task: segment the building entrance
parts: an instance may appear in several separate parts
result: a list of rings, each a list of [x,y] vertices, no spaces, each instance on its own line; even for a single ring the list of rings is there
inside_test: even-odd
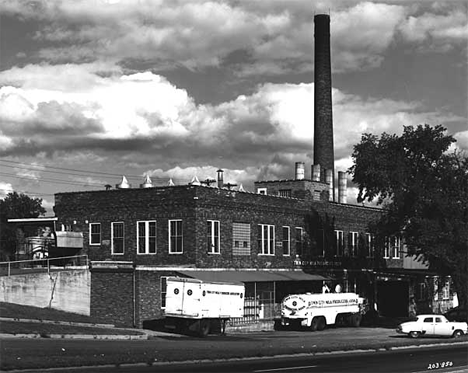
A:
[[[381,316],[394,317],[408,317],[409,297],[409,283],[405,281],[379,281],[377,284],[377,298],[378,310]]]

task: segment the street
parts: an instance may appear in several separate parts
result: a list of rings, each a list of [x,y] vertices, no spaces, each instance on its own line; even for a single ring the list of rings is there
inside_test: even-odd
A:
[[[64,367],[92,366],[91,370],[81,371],[96,371],[98,366],[106,366],[105,371],[198,371],[261,371],[267,369],[286,369],[290,371],[314,371],[317,365],[317,360],[321,361],[318,372],[325,371],[341,371],[336,362],[360,371],[379,372],[398,371],[425,371],[432,364],[439,364],[438,372],[447,361],[452,363],[451,368],[467,366],[467,336],[458,339],[436,338],[413,339],[397,335],[392,329],[374,328],[331,328],[322,332],[290,331],[262,332],[221,336],[213,335],[206,338],[199,338],[177,335],[137,341],[58,339],[3,339],[1,346],[1,360],[3,370],[20,369],[39,369]],[[416,349],[414,355],[407,355],[408,349],[386,351],[396,347],[443,344],[435,348],[431,347],[422,356],[419,352],[427,349]],[[332,351],[345,351],[349,350],[372,350],[360,358],[352,357],[349,353],[340,359],[337,355],[327,355]],[[231,359],[228,364],[212,365],[212,361],[221,361]],[[161,366],[167,362],[171,362],[170,366]],[[281,356],[279,360],[270,357]],[[286,357],[294,354],[294,358]],[[126,364],[140,364],[135,366]]]
[[[334,372],[393,373],[398,372],[407,373],[415,373],[431,371],[446,372],[466,372],[468,368],[468,357],[466,345],[462,346],[451,346],[415,348],[392,351],[364,352],[324,355],[318,356],[302,355],[272,358],[266,358],[233,360],[218,362],[196,362],[154,364],[150,366],[146,364],[115,366],[91,367],[72,370],[77,373],[102,372],[130,373],[155,372],[223,372],[227,373],[234,372],[266,373],[285,372],[304,372],[321,373]],[[69,372],[68,368],[55,370],[53,372],[62,373]]]

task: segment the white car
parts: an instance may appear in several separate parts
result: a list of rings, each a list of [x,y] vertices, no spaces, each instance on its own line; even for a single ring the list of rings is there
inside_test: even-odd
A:
[[[417,338],[420,336],[436,336],[459,337],[468,333],[468,324],[465,322],[452,322],[447,320],[444,315],[427,314],[417,315],[415,321],[404,322],[397,327],[396,331],[401,334],[405,334],[413,338]]]

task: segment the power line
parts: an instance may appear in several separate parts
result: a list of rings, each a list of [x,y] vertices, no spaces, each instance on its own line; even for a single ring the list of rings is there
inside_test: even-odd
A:
[[[56,167],[55,166],[43,165],[28,164],[24,162],[20,162],[8,160],[0,159],[0,162],[7,163],[11,163],[18,166],[7,165],[9,164],[3,164],[4,167],[17,168],[30,170],[31,169],[37,171],[54,173],[75,175],[76,176],[84,176],[80,174],[84,174],[87,175],[92,174],[103,176],[108,176],[119,177],[123,174],[105,173],[107,172],[93,171],[76,169]],[[131,178],[137,178],[141,179],[144,175],[126,175],[126,177]],[[159,180],[168,180],[169,177],[164,178],[152,177],[152,179]],[[63,171],[72,171],[70,172],[61,172]],[[60,170],[58,171],[52,171],[54,170]],[[74,174],[78,172],[79,174]]]
[[[90,176],[90,174],[93,174],[101,176],[106,176],[121,177],[123,174],[118,174],[95,171],[83,170],[67,168],[58,167],[46,165],[42,165],[28,164],[24,162],[19,162],[10,160],[0,159],[0,164],[4,167],[16,168],[28,170],[33,171],[53,173],[70,175],[77,176]],[[154,180],[164,182],[169,180],[171,178],[167,177],[163,178],[159,177],[150,177]],[[144,175],[125,175],[126,177],[131,178],[136,178],[141,179]],[[173,179],[179,181],[186,181],[189,179]],[[12,163],[10,164],[1,164],[1,162],[6,163]],[[69,172],[62,172],[64,171],[71,171]],[[10,165],[12,164],[17,166]]]
[[[83,170],[57,167],[46,165],[41,165],[27,164],[24,162],[20,162],[2,159],[0,162],[3,162],[17,164],[22,166],[16,166],[19,168],[36,168],[38,172],[39,171],[46,171],[41,167],[58,170],[77,172],[88,174],[106,175],[111,176],[121,176],[120,174],[116,174],[96,171]],[[139,175],[129,175],[129,177],[136,177],[140,178],[143,176]],[[48,171],[51,172],[53,171]]]
[[[19,179],[39,182],[52,183],[56,183],[68,185],[79,186],[94,186],[96,187],[99,186],[101,187],[106,184],[100,183],[72,181],[68,181],[60,179],[48,178],[41,178],[36,180],[36,179],[29,177],[19,176],[14,174],[8,173],[0,172],[0,175],[7,176]]]

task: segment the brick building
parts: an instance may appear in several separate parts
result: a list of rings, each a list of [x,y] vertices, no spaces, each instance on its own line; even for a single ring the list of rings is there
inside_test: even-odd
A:
[[[425,301],[419,304],[427,306],[426,296],[418,298],[416,293],[430,274],[426,269],[404,255],[404,248],[396,237],[381,251],[374,248],[368,224],[380,217],[381,209],[330,201],[329,187],[326,183],[303,178],[296,168],[296,179],[256,182],[256,194],[220,186],[210,187],[195,183],[187,185],[156,187],[124,188],[103,191],[60,193],[55,195],[55,211],[59,229],[83,234],[83,248],[80,254],[87,254],[91,261],[91,315],[113,320],[119,324],[141,326],[144,321],[161,318],[164,305],[164,277],[171,275],[209,280],[243,282],[246,286],[245,321],[277,317],[279,304],[284,296],[296,292],[320,292],[325,282],[332,290],[339,284],[344,291],[354,291],[366,297],[371,305],[385,316],[407,316],[411,311],[412,299]]]
[[[346,204],[346,175],[338,172],[338,188],[335,187],[330,49],[330,15],[315,15],[315,57],[314,164],[307,179],[303,162],[296,163],[295,176],[289,180],[257,181],[253,193],[233,189],[222,181],[222,171],[218,170],[218,183],[216,187],[203,186],[196,180],[189,185],[153,187],[148,176],[139,188],[130,188],[125,177],[115,190],[55,194],[55,217],[52,223],[55,237],[63,237],[65,243],[56,249],[62,256],[84,254],[92,260],[90,314],[123,325],[141,326],[145,320],[160,318],[164,307],[164,277],[174,275],[222,281],[238,281],[246,284],[245,321],[278,316],[278,304],[286,294],[308,291],[320,292],[325,282],[331,290],[338,285],[345,291],[353,291],[367,297],[370,308],[385,316],[406,316],[413,312],[444,311],[451,306],[450,279],[441,279],[420,263],[405,255],[405,249],[398,237],[390,237],[382,247],[375,247],[369,224],[378,219],[382,211],[376,208]]]

